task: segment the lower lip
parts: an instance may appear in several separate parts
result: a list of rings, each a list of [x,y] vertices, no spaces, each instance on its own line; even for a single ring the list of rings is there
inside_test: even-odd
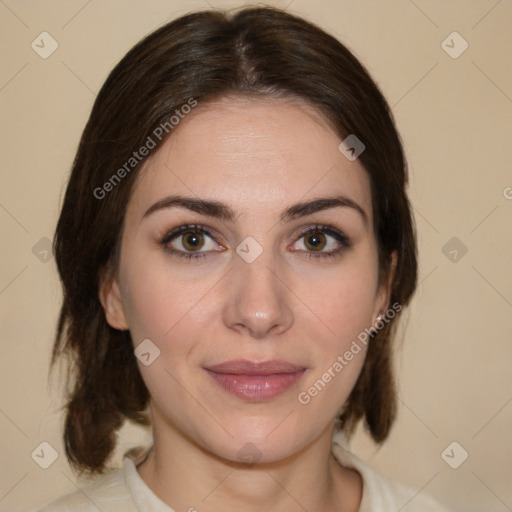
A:
[[[206,369],[207,372],[224,390],[237,397],[249,401],[260,401],[269,400],[285,392],[300,380],[304,374],[305,370],[293,373],[277,374],[261,376],[253,376],[233,374],[219,373]]]

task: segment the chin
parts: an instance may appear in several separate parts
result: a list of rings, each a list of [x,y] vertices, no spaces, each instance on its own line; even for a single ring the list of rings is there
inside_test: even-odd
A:
[[[221,439],[217,436],[211,440],[210,435],[205,436],[204,443],[200,443],[204,448],[216,456],[231,462],[248,464],[249,465],[279,462],[296,454],[314,439],[314,435],[308,435],[307,430],[302,429],[298,432],[291,432],[289,426],[285,427],[286,419],[282,424],[283,417],[253,422],[249,419],[249,425],[242,427],[237,431],[232,424],[229,430],[231,436],[227,434]]]

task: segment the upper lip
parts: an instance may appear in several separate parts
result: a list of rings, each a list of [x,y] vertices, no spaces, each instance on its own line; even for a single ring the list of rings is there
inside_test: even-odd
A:
[[[244,375],[265,376],[275,374],[290,374],[299,372],[305,370],[304,366],[299,365],[289,362],[278,360],[272,360],[260,362],[255,362],[247,360],[233,360],[214,365],[205,367],[208,370],[218,373]]]

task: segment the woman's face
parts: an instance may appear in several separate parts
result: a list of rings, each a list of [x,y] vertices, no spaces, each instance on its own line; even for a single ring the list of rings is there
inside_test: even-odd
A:
[[[150,393],[153,423],[181,433],[205,450],[230,460],[250,459],[272,462],[290,456],[326,432],[354,386],[365,359],[366,346],[357,338],[387,306],[387,288],[378,288],[378,258],[374,236],[369,178],[358,160],[350,161],[338,150],[340,139],[314,112],[303,104],[267,99],[225,99],[199,106],[183,119],[160,149],[147,161],[133,191],[126,214],[117,279],[104,286],[101,296],[111,326],[129,329],[135,346],[138,354],[140,371]]]

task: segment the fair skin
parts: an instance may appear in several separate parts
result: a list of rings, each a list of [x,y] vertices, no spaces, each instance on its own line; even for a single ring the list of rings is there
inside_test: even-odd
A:
[[[120,259],[115,277],[105,280],[99,293],[110,326],[130,330],[135,347],[148,338],[161,352],[149,366],[138,364],[149,391],[155,448],[137,469],[142,478],[159,498],[179,512],[195,507],[199,512],[222,511],[358,511],[363,483],[357,471],[341,466],[330,453],[335,417],[352,390],[364,362],[365,347],[307,404],[299,403],[297,394],[311,387],[348,348],[359,333],[374,324],[377,316],[388,308],[389,282],[380,287],[369,179],[359,160],[350,161],[337,149],[341,139],[316,112],[301,103],[274,99],[226,98],[198,107],[180,123],[171,136],[147,162],[139,176],[126,211]],[[275,397],[251,401],[229,393],[214,381],[204,367],[236,359],[257,362],[275,360],[291,362],[305,369],[298,381]],[[171,195],[222,202],[234,212],[232,220],[164,204],[148,209]],[[294,204],[343,195],[345,204],[282,219],[281,213]],[[246,237],[252,237],[264,251],[250,264],[235,251]],[[186,233],[160,243],[170,229],[189,224],[201,224],[211,233]],[[350,240],[347,248],[322,227],[303,237],[304,231],[317,225],[327,225]],[[256,459],[253,464],[244,464],[238,451],[245,447]],[[200,252],[204,257],[188,260],[169,252],[169,248],[184,254]],[[318,253],[336,253],[333,257],[320,257]]]

